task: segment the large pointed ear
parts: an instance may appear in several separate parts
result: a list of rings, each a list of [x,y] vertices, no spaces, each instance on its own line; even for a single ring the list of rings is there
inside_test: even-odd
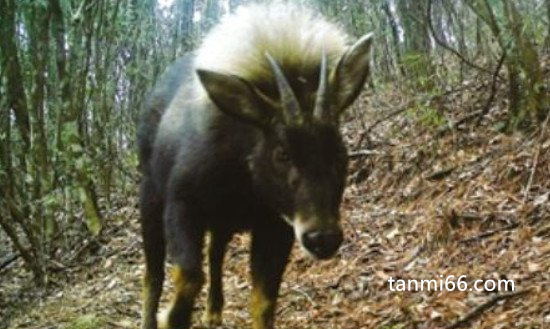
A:
[[[330,88],[332,91],[333,102],[337,116],[352,103],[358,96],[364,84],[369,73],[370,48],[371,48],[373,34],[369,33],[361,38],[345,52],[339,60],[330,78]]]
[[[224,74],[208,70],[198,69],[197,73],[202,84],[210,98],[221,111],[240,120],[250,123],[257,126],[264,126],[269,122],[271,115],[271,106],[267,103],[268,99],[257,90],[246,80],[240,77],[233,75]]]

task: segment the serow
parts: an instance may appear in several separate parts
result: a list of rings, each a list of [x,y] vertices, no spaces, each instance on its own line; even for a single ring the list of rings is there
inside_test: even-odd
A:
[[[143,329],[157,329],[157,312],[163,286],[166,256],[173,263],[174,298],[163,325],[172,329],[190,328],[194,302],[205,280],[202,268],[205,238],[208,234],[207,256],[209,283],[204,321],[210,327],[221,325],[224,300],[222,289],[222,268],[226,246],[236,232],[247,231],[251,232],[251,315],[254,329],[272,329],[280,283],[295,238],[306,253],[317,259],[328,259],[336,253],[343,240],[339,211],[347,175],[347,153],[339,128],[340,116],[358,96],[369,73],[369,55],[372,38],[369,34],[352,43],[341,28],[303,7],[287,4],[245,6],[222,20],[206,37],[197,51],[185,55],[170,66],[159,80],[146,102],[138,128],[138,139],[142,177],[140,189],[141,224],[145,257]]]

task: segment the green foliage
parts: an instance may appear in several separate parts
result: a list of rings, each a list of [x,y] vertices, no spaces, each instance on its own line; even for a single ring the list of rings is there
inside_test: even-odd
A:
[[[77,246],[83,237],[101,233],[103,208],[110,206],[100,200],[111,200],[112,195],[135,193],[135,177],[128,181],[128,172],[133,173],[136,167],[134,149],[135,121],[145,95],[158,75],[173,57],[183,49],[179,39],[167,31],[176,31],[180,26],[180,14],[165,15],[156,11],[155,2],[77,2],[68,0],[34,1],[6,0],[5,15],[0,22],[2,34],[0,54],[0,90],[17,90],[13,87],[23,86],[22,92],[8,92],[8,97],[0,101],[2,106],[11,110],[10,116],[0,115],[0,191],[4,197],[0,199],[0,229],[17,233],[10,236],[15,247],[37,278],[37,282],[43,282],[47,259],[56,257]],[[7,64],[6,59],[18,60]],[[16,30],[20,33],[4,33]]]
[[[430,58],[425,55],[424,53],[411,51],[404,54],[402,58],[402,65],[409,78],[408,77],[407,83],[413,88],[420,91],[430,91],[434,87],[433,74],[433,67]]]
[[[445,125],[446,121],[439,111],[429,106],[421,106],[416,109],[416,113],[419,117],[421,122],[426,126],[439,127]]]
[[[417,104],[411,108],[407,111],[408,115],[415,118],[421,122],[425,126],[429,128],[438,128],[444,126],[447,122],[445,118],[440,111],[430,105],[426,103]]]

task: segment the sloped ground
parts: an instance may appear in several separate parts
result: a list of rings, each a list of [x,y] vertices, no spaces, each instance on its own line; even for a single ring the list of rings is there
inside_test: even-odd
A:
[[[453,328],[463,324],[465,328],[550,328],[550,134],[547,121],[538,130],[526,135],[499,133],[506,106],[502,90],[482,121],[470,114],[483,110],[485,94],[481,82],[473,81],[462,86],[460,92],[450,91],[443,97],[412,101],[397,91],[367,96],[356,106],[354,117],[344,128],[352,150],[351,177],[343,206],[344,222],[347,238],[338,256],[331,261],[317,262],[305,258],[296,247],[283,282],[277,319],[278,329],[302,328],[345,329],[370,328]],[[140,313],[140,280],[142,269],[138,220],[134,198],[110,214],[106,230],[98,240],[84,242],[82,255],[74,265],[62,265],[48,293],[41,295],[30,288],[29,278],[22,274],[17,264],[2,274],[0,328],[138,328]],[[224,312],[226,329],[249,328],[248,298],[250,290],[248,275],[248,236],[238,235],[228,251],[225,273],[226,308]],[[414,291],[391,291],[387,279],[445,280],[449,275],[464,276],[469,288],[465,291]],[[469,291],[475,280],[513,280],[515,292]],[[203,308],[204,292],[197,306],[197,329]],[[392,110],[395,115],[382,121]]]

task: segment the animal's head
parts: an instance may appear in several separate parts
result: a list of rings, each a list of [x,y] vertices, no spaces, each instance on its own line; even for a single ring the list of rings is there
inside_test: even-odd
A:
[[[347,154],[339,129],[339,118],[344,110],[355,100],[362,88],[369,72],[369,52],[372,38],[370,34],[363,37],[352,46],[332,65],[328,65],[326,54],[321,55],[316,65],[313,92],[308,92],[308,81],[303,81],[287,72],[267,53],[264,59],[269,63],[276,85],[274,96],[251,82],[238,76],[205,70],[197,70],[201,82],[211,99],[222,112],[256,127],[262,132],[255,149],[249,160],[251,171],[258,186],[286,221],[293,226],[297,238],[304,249],[316,258],[328,258],[336,252],[343,239],[339,210],[347,174]]]

